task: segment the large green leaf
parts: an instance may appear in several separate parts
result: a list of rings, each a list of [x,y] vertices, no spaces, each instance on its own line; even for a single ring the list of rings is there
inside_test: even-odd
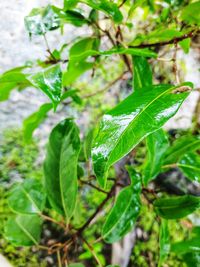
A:
[[[199,147],[200,149],[200,140],[199,136],[192,136],[188,135],[177,139],[172,145],[171,148],[170,146],[166,152],[164,163],[165,164],[172,164],[177,163],[182,156],[187,153],[190,152],[197,150]]]
[[[192,253],[187,253],[182,256],[183,260],[184,260],[188,267],[199,267],[200,265],[200,252],[194,252]]]
[[[8,203],[11,209],[15,212],[23,214],[41,213],[43,210],[45,206],[46,196],[45,191],[40,181],[33,179],[26,179],[23,183],[17,184],[11,191],[8,198]]]
[[[186,22],[190,24],[195,24],[200,25],[200,11],[199,13],[200,7],[200,1],[197,1],[188,5],[185,6],[187,7],[184,7],[181,13],[181,19]]]
[[[24,139],[26,142],[30,142],[32,138],[32,135],[34,131],[44,120],[47,116],[47,114],[52,108],[52,104],[50,103],[46,103],[41,106],[40,106],[39,110],[35,112],[25,119],[23,123],[23,131]]]
[[[168,226],[168,221],[163,219],[161,222],[160,232],[159,241],[160,249],[159,262],[158,266],[161,267],[164,262],[166,259],[170,251],[170,242],[169,238],[170,236]]]
[[[37,73],[32,75],[28,78],[32,85],[40,89],[51,99],[54,109],[55,110],[57,106],[61,99],[62,81],[62,72],[60,66],[61,65],[53,65]]]
[[[171,251],[177,254],[183,254],[191,252],[200,252],[200,237],[198,236],[199,237],[194,237],[188,240],[186,240],[174,243],[171,246]]]
[[[44,8],[35,8],[31,11],[29,15],[25,17],[24,22],[25,20],[25,26],[30,36],[33,35],[42,35],[46,33],[47,31],[57,29],[60,25],[60,20],[58,15],[53,9],[51,5],[49,5]]]
[[[115,242],[119,240],[127,233],[132,229],[134,225],[139,214],[141,205],[140,201],[141,183],[141,178],[133,169],[129,168],[129,173],[131,180],[131,185],[127,187],[120,192],[114,205],[107,217],[105,223],[103,227],[102,234],[103,237],[106,242],[111,243]]]
[[[77,193],[77,165],[79,152],[80,148],[79,131],[77,127],[74,122],[70,119],[66,119],[58,124],[52,131],[50,135],[47,150],[46,158],[44,164],[45,183],[45,187],[50,202],[54,209],[55,209],[62,214],[63,210],[67,221],[73,214],[76,203]]]
[[[38,245],[40,238],[42,222],[42,220],[39,216],[35,215],[19,215],[15,217],[13,216],[9,218],[5,225],[4,231],[4,235],[6,239],[16,246],[27,246]]]
[[[162,217],[166,219],[178,219],[186,216],[192,213],[197,209],[200,207],[200,198],[189,195],[185,195],[185,196],[176,197],[164,198],[160,198],[154,201],[154,207],[157,214]]]
[[[85,3],[94,9],[100,10],[101,11],[107,14],[111,17],[113,18],[113,19],[116,23],[120,23],[122,21],[123,17],[123,16],[118,7],[114,2],[106,0],[82,0],[79,2]]]
[[[26,74],[25,74],[22,72],[25,67],[19,67],[10,70],[4,73],[0,76],[0,101],[4,101],[8,99],[11,91],[12,90],[16,88],[18,88],[22,89],[31,85],[29,81],[27,79]]]
[[[149,64],[146,58],[142,56],[133,56],[133,62],[134,66],[133,71],[134,69],[133,76],[133,88],[135,91],[144,87],[152,84],[152,72]]]
[[[165,124],[165,122],[175,114],[189,93],[188,92],[180,93],[174,93],[175,87],[168,85],[159,85],[157,86],[151,86],[142,88],[142,98],[140,90],[135,92],[129,96],[113,109],[104,115],[99,127],[97,135],[93,143],[92,155],[95,174],[101,186],[105,186],[107,174],[109,167],[131,151],[140,141],[151,133],[157,130]]]
[[[161,169],[166,151],[169,146],[168,139],[165,133],[161,128],[153,133],[147,136],[146,140],[148,155],[145,166],[144,165],[143,176],[143,181],[145,185],[147,185],[149,181],[155,178],[159,173]]]

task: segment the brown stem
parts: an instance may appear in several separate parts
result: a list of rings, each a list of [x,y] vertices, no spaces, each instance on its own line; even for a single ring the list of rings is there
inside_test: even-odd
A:
[[[107,194],[110,193],[98,187],[87,181],[81,180],[79,181],[83,184],[85,184],[95,189],[100,192],[105,193],[103,194]]]

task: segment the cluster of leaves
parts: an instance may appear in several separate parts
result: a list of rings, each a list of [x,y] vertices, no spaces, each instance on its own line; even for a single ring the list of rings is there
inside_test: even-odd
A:
[[[31,73],[35,65],[16,68],[2,74],[0,78],[0,100],[6,100],[13,89],[17,87],[21,90],[29,86],[40,89],[51,101],[42,105],[39,110],[24,120],[24,139],[29,142],[34,131],[46,117],[51,108],[56,112],[58,105],[74,102],[81,103],[82,99],[92,97],[92,95],[82,95],[74,86],[80,77],[90,69],[95,76],[95,71],[103,65],[106,57],[119,58],[123,63],[123,73],[111,85],[122,78],[128,71],[131,75],[133,92],[113,108],[104,114],[99,124],[87,134],[83,140],[80,139],[79,128],[72,118],[67,118],[57,124],[51,132],[47,146],[46,157],[44,161],[44,180],[28,179],[14,186],[9,192],[8,203],[13,213],[5,223],[5,238],[17,246],[37,246],[51,253],[57,253],[59,266],[84,266],[78,263],[68,265],[67,252],[78,243],[82,242],[99,266],[104,266],[98,256],[98,246],[95,250],[95,241],[88,243],[87,232],[99,212],[103,211],[107,215],[101,231],[100,239],[109,244],[119,241],[134,228],[144,202],[142,198],[149,189],[148,184],[161,173],[171,168],[179,168],[187,178],[198,183],[200,182],[200,159],[199,155],[200,137],[190,134],[179,139],[170,145],[166,132],[161,128],[169,119],[174,116],[193,88],[190,82],[170,84],[154,84],[151,68],[147,59],[159,60],[158,48],[167,45],[174,45],[176,51],[178,43],[187,54],[191,38],[199,32],[199,15],[196,11],[200,6],[200,1],[188,4],[166,1],[165,8],[160,8],[159,4],[153,1],[130,1],[84,0],[65,0],[63,9],[50,5],[41,9],[34,9],[25,19],[25,24],[30,36],[43,35],[47,44],[49,56],[45,62],[37,61],[37,72]],[[200,198],[192,195],[174,196],[164,196],[153,191],[154,200],[147,198],[160,222],[160,249],[159,266],[162,266],[170,252],[179,252],[190,267],[199,264],[199,231],[195,232],[190,239],[171,245],[167,220],[176,220],[187,216],[200,208]],[[47,42],[46,35],[47,31],[63,28],[67,22],[78,28],[86,25],[92,29],[91,35],[74,41],[71,45],[64,44],[60,50],[51,51]],[[123,35],[133,27],[132,20],[135,10],[146,5],[152,14],[157,14],[150,32],[144,35],[138,34],[133,41]],[[142,165],[132,164],[123,167],[129,182],[125,183],[117,173],[113,171],[113,165],[132,153],[143,140],[146,140],[147,157]],[[85,222],[77,221],[77,214],[90,208],[77,205],[87,185],[105,195],[99,199],[94,211]],[[40,244],[42,227],[45,220],[52,222],[63,232],[62,240],[48,247]],[[110,205],[118,187],[124,187],[116,197],[115,204]],[[176,78],[177,74],[176,58],[172,60]],[[109,43],[108,49],[102,42],[106,36]],[[68,58],[63,58],[63,50],[68,51]],[[77,260],[73,254],[69,261]],[[105,207],[110,207],[107,214]]]

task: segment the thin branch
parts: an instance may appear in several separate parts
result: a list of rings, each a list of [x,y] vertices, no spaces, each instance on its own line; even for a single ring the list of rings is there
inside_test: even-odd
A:
[[[57,250],[57,257],[58,263],[58,267],[62,267],[61,256],[60,254],[60,250]]]
[[[176,84],[180,84],[179,74],[178,74],[177,59],[177,52],[178,44],[175,40],[174,44],[175,48],[173,58],[173,71],[175,76]]]
[[[110,193],[98,187],[87,181],[81,180],[80,178],[80,182],[83,184],[85,184],[95,189],[100,192],[105,193],[103,194],[107,194]]]
[[[49,221],[60,226],[60,227],[65,228],[65,225],[61,222],[59,222],[48,216],[41,213],[39,215],[45,220]]]
[[[123,0],[122,3],[117,7],[120,8],[125,4],[127,0]]]

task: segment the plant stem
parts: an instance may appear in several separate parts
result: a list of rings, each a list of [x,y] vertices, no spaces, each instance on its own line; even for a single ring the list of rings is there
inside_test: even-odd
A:
[[[57,255],[58,263],[58,267],[62,267],[61,258],[60,254],[60,250],[57,250]]]

